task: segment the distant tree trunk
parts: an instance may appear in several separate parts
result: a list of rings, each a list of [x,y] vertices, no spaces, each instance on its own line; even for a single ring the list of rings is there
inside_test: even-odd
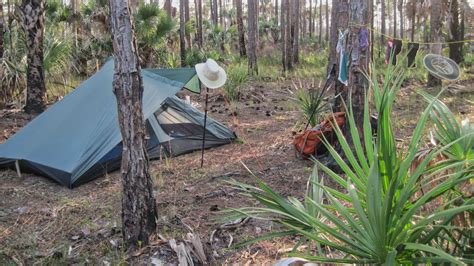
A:
[[[312,6],[313,0],[309,0],[309,36],[312,37],[313,35],[313,5]]]
[[[165,0],[163,7],[163,8],[166,12],[169,18],[170,17],[171,19],[172,15],[172,1],[170,0]]]
[[[451,0],[449,7],[449,12],[451,16],[451,20],[449,22],[449,26],[451,34],[450,38],[450,42],[454,42],[461,41],[461,34],[459,26],[459,7],[458,0]],[[462,43],[450,43],[449,46],[449,57],[455,61],[457,63],[461,63],[462,61],[462,50],[461,52]]]
[[[416,2],[417,1],[413,0],[410,3],[411,11],[412,9],[411,20],[411,42],[414,42],[415,34],[415,27],[416,9]]]
[[[45,0],[23,0],[21,8],[23,17],[23,26],[26,34],[27,50],[27,61],[28,65],[27,70],[27,94],[26,105],[24,108],[25,112],[30,113],[40,113],[44,111],[46,104],[46,90],[44,77],[43,54],[43,42],[45,29],[44,25],[45,21]]]
[[[301,15],[300,1],[298,0],[293,4],[295,5],[293,11],[293,34],[292,39],[294,43],[293,48],[293,57],[292,55],[293,60],[293,64],[295,64],[299,63],[299,50],[300,30],[300,13]]]
[[[305,1],[304,0],[300,0],[300,3],[299,3],[301,11],[301,20],[300,18],[301,24],[300,32],[301,34],[301,38],[305,38],[307,31],[307,9],[305,5]]]
[[[257,11],[258,11],[257,5],[258,5],[257,0],[248,0],[248,40],[249,45],[248,54],[248,71],[250,75],[258,74],[257,58],[256,54],[257,42],[257,23],[258,15]]]
[[[184,10],[185,2],[187,0],[180,0],[179,5],[180,18],[179,22],[180,26],[180,52],[181,66],[184,67],[186,63],[185,62],[186,57],[185,34],[186,36],[185,27],[185,8]]]
[[[202,20],[202,0],[195,0],[195,6],[196,32],[197,42],[200,48],[204,47],[203,46],[203,39]]]
[[[149,237],[156,232],[157,209],[153,193],[153,184],[148,171],[148,158],[146,149],[144,116],[142,110],[143,86],[136,41],[134,35],[133,24],[131,20],[131,13],[127,0],[109,0],[113,41],[115,68],[113,87],[117,100],[119,125],[121,130],[123,147],[121,168],[123,193],[122,198],[122,232],[125,245],[128,251],[133,251],[149,243]]]
[[[392,0],[393,2],[393,35],[396,39],[397,35],[397,0]]]
[[[360,31],[364,28],[358,25],[366,25],[370,22],[369,1],[367,0],[350,0],[350,29],[348,39],[348,51],[352,51],[351,55],[348,82],[349,80],[348,88],[352,98],[352,105],[355,122],[362,137],[363,114],[364,106],[364,99],[369,87],[369,83],[364,73],[368,73],[369,69],[370,55],[370,46],[362,46],[360,42]]]
[[[330,32],[329,27],[330,29],[329,22],[329,9],[328,0],[326,0],[325,12],[326,18],[326,36],[325,40],[327,44],[329,40],[329,34],[330,36],[329,30]]]
[[[186,24],[190,22],[190,15],[189,0],[185,0],[184,6],[185,16],[185,22]],[[192,48],[191,33],[189,32],[185,32],[186,41],[189,49],[191,49]]]
[[[382,49],[385,45],[386,24],[386,9],[385,0],[381,0],[381,37],[381,47]]]
[[[330,51],[329,61],[328,76],[334,66],[335,74],[334,78],[335,90],[335,103],[333,107],[333,112],[341,112],[345,111],[343,105],[343,101],[346,101],[347,90],[344,89],[344,84],[341,83],[337,78],[339,70],[339,55],[336,50],[339,34],[338,29],[344,29],[348,27],[349,15],[349,5],[348,0],[332,0],[331,18],[330,37],[329,51]]]
[[[286,33],[286,27],[287,29],[286,22],[286,14],[287,0],[281,0],[281,9],[280,18],[281,46],[282,58],[282,62],[283,70],[286,71],[286,57],[287,59],[286,50],[286,38],[287,40]]]
[[[0,59],[4,58],[3,57],[4,51],[3,39],[5,30],[4,26],[4,22],[3,5],[3,0],[0,0]]]
[[[284,34],[283,44],[284,42],[283,49],[284,47],[283,55],[284,53],[283,61],[284,71],[292,70],[294,61],[293,58],[293,49],[294,44],[293,40],[293,29],[294,19],[293,15],[294,5],[290,4],[290,0],[282,0],[282,10],[281,14],[282,18],[282,28],[284,27]]]
[[[464,2],[465,1],[461,0],[461,16],[460,33],[460,40],[464,40],[465,38],[465,13]],[[463,45],[461,45],[461,56],[463,53]]]
[[[242,0],[236,0],[237,25],[238,29],[239,39],[239,46],[240,56],[242,56],[243,57],[247,55],[246,51],[245,42],[245,34],[243,21],[242,12]]]
[[[441,21],[442,3],[441,0],[431,0],[431,10],[430,21],[431,43],[431,53],[436,54],[441,54],[442,47],[440,43],[441,41],[441,30],[442,26]],[[432,87],[441,85],[441,80],[429,74],[428,77],[428,86]]]
[[[400,38],[403,39],[404,37],[404,20],[405,22],[403,15],[403,6],[404,2],[403,0],[399,0],[399,4],[398,8],[399,8],[400,31]]]
[[[323,22],[322,17],[322,0],[320,0],[319,7],[319,31],[318,42],[321,47],[322,41],[322,26]]]
[[[219,0],[219,20],[220,24],[223,29],[225,28],[224,25],[224,16],[222,0]]]
[[[275,18],[276,23],[278,26],[279,16],[279,12],[278,8],[279,10],[278,4],[278,0],[275,0],[275,10],[274,8]]]
[[[218,25],[218,5],[217,0],[211,0],[211,19],[214,25]]]

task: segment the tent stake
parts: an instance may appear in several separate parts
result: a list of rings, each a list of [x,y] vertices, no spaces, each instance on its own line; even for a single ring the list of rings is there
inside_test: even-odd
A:
[[[209,90],[206,86],[205,106],[205,110],[204,123],[202,147],[201,162],[201,168],[203,167],[204,159],[205,140],[206,135],[206,131],[207,115],[207,110],[208,100]]]
[[[21,172],[20,169],[19,162],[17,159],[15,162],[15,166],[17,173],[18,177],[21,178],[22,178]]]

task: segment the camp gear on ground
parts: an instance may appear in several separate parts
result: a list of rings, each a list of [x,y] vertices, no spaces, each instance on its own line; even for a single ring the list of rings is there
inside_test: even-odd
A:
[[[396,65],[397,61],[397,55],[401,52],[402,46],[402,41],[400,40],[396,40],[390,39],[389,41],[388,39],[387,45],[385,61],[386,64],[389,64],[390,59],[392,56],[392,65]]]
[[[333,123],[335,123],[340,127],[345,124],[345,112],[338,112],[328,116],[328,117],[314,128],[313,129],[305,130],[302,134],[296,135],[293,144],[297,152],[305,158],[318,153],[324,146],[322,140],[325,138],[330,141],[334,136],[334,132]]]
[[[449,58],[440,55],[434,54],[428,54],[423,58],[424,67],[434,76],[440,79],[449,80],[453,81],[459,79],[460,71],[459,67],[456,62]]]
[[[407,64],[408,68],[411,68],[416,67],[416,61],[415,61],[417,53],[419,49],[419,44],[417,43],[409,43],[408,45]]]
[[[212,89],[220,88],[225,84],[227,77],[225,70],[217,64],[217,62],[212,59],[208,59],[205,63],[196,64],[195,67],[198,76],[200,80],[207,88]]]
[[[112,84],[114,73],[114,60],[109,60],[98,72],[61,100],[49,108],[0,146],[0,167],[14,167],[17,163],[21,171],[34,173],[51,178],[65,186],[72,188],[89,181],[105,173],[119,168],[121,160],[122,146],[122,139],[118,123],[116,98],[113,93]],[[143,101],[143,113],[146,120],[147,148],[150,160],[169,156],[174,156],[201,149],[204,114],[173,95],[184,87],[196,90],[194,79],[196,75],[195,68],[183,69],[142,69],[142,75],[144,88]],[[213,147],[229,143],[235,138],[235,134],[228,128],[212,119],[208,119],[206,130],[206,148]]]

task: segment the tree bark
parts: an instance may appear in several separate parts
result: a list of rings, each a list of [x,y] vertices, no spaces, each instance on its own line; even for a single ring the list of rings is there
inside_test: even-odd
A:
[[[441,21],[442,4],[441,0],[431,0],[431,12],[430,19],[431,45],[431,53],[436,54],[441,54],[442,47],[440,43],[441,41],[441,30],[442,26]],[[428,77],[428,86],[433,87],[437,86],[441,86],[441,80],[429,74]]]
[[[165,0],[163,7],[163,8],[166,12],[169,18],[170,17],[171,19],[172,15],[172,1],[170,0]]]
[[[211,0],[211,18],[214,25],[218,25],[218,5],[217,0]]]
[[[397,0],[392,0],[393,2],[393,35],[396,39],[397,35],[397,10],[396,12],[397,8]]]
[[[294,2],[295,6],[293,10],[293,28],[292,41],[294,42],[293,47],[293,57],[292,55],[293,60],[293,64],[295,64],[299,63],[299,51],[300,31],[300,18],[301,10],[300,1],[298,0]]]
[[[319,36],[318,38],[320,47],[322,44],[322,26],[323,22],[322,17],[322,0],[320,0],[319,7]]]
[[[202,17],[202,0],[195,0],[195,6],[197,33],[196,32],[197,37],[197,41],[200,48],[204,47],[203,46],[203,36]]]
[[[292,15],[294,7],[290,2],[290,0],[285,0],[285,14],[286,18],[285,19],[286,23],[285,36],[286,37],[285,44],[285,65],[284,69],[287,70],[291,70],[293,67],[293,35],[292,31],[293,17]],[[283,9],[282,12],[283,14]]]
[[[185,8],[184,8],[186,0],[180,0],[179,4],[180,20],[179,22],[180,26],[180,52],[181,66],[184,67],[185,65],[186,53],[186,49],[185,34],[186,36],[185,27]]]
[[[410,8],[412,11],[411,16],[411,34],[410,39],[411,37],[411,42],[414,42],[415,32],[415,25],[416,11],[416,7],[417,5],[415,0],[412,0],[410,3]]]
[[[349,15],[349,5],[348,0],[332,0],[330,38],[329,51],[330,49],[328,76],[333,67],[335,71],[334,77],[335,99],[335,103],[333,107],[333,112],[345,112],[342,102],[346,100],[347,90],[345,90],[344,85],[337,79],[339,70],[339,55],[336,50],[336,48],[338,41],[338,29],[344,29],[348,27]]]
[[[40,113],[44,111],[46,104],[46,90],[44,78],[43,53],[43,43],[45,28],[44,29],[45,17],[45,0],[23,0],[21,8],[23,17],[23,26],[26,34],[27,48],[27,61],[28,65],[27,70],[27,94],[26,105],[24,108],[25,112],[30,113]]]
[[[244,57],[245,56],[247,55],[246,51],[245,42],[245,34],[243,21],[242,14],[242,0],[236,0],[236,7],[237,23],[239,38],[239,48],[240,56]]]
[[[325,40],[327,44],[329,40],[329,34],[330,36],[329,30],[330,26],[329,25],[329,9],[328,0],[326,0],[325,12],[326,18],[326,35]]]
[[[274,11],[275,15],[275,20],[277,24],[278,27],[279,16],[279,12],[278,8],[279,10],[278,0],[275,0],[275,7]]]
[[[4,58],[3,57],[4,51],[3,39],[5,30],[4,25],[4,19],[3,4],[3,0],[0,0],[0,59]]]
[[[117,100],[119,125],[121,130],[123,147],[121,168],[123,192],[122,199],[122,232],[125,245],[128,251],[132,251],[148,244],[150,235],[156,232],[157,207],[153,194],[153,183],[148,171],[148,160],[145,139],[145,125],[144,116],[142,111],[143,85],[139,60],[133,25],[131,19],[131,12],[127,0],[109,0],[115,67],[113,87]]]
[[[386,9],[385,0],[381,0],[381,37],[381,48],[385,47],[385,43],[386,25]]]
[[[450,42],[454,42],[461,41],[461,34],[459,24],[459,7],[458,0],[451,0],[449,7],[449,11],[451,15],[451,20],[449,21],[450,35]],[[462,43],[449,43],[449,57],[454,60],[458,64],[462,62],[462,50],[461,52]]]
[[[350,58],[350,64],[348,82],[348,88],[352,98],[352,105],[354,118],[360,134],[362,137],[362,132],[364,105],[364,98],[369,87],[369,83],[365,75],[368,74],[370,58],[370,46],[362,46],[360,42],[360,30],[367,29],[358,25],[367,25],[370,21],[369,0],[350,0],[350,30],[348,38],[348,51],[352,51]]]
[[[312,37],[313,35],[313,22],[312,24],[313,18],[312,20],[313,14],[313,4],[312,6],[313,0],[309,0],[309,36]]]
[[[249,45],[248,50],[248,71],[250,75],[258,74],[257,58],[256,54],[257,42],[257,18],[258,20],[257,13],[258,9],[257,5],[258,5],[257,0],[249,0],[248,3],[248,41]]]
[[[404,2],[403,0],[399,0],[399,7],[398,5],[399,11],[400,28],[400,38],[403,39],[404,37],[404,20],[405,22],[403,15],[403,6]]]
[[[190,15],[189,0],[185,0],[184,6],[185,16],[185,22],[186,24],[190,22]],[[191,33],[189,32],[185,32],[185,34],[187,46],[190,50],[192,48]]]
[[[287,56],[286,51],[286,38],[287,40],[286,33],[287,28],[286,23],[286,12],[287,0],[281,0],[281,5],[280,22],[281,42],[282,62],[283,70],[285,71],[287,70],[286,66],[286,60]]]
[[[219,20],[220,24],[223,29],[225,28],[224,25],[224,16],[223,7],[222,0],[219,0]]]

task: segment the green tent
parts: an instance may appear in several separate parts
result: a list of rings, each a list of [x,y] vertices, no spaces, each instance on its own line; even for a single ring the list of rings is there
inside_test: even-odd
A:
[[[22,172],[30,172],[49,177],[66,186],[71,188],[87,182],[107,172],[117,169],[120,165],[122,147],[117,115],[117,104],[112,89],[114,67],[113,60],[109,60],[98,72],[65,97],[29,123],[20,131],[0,146],[0,167],[19,167]],[[147,144],[150,159],[154,159],[166,156],[175,156],[201,149],[203,138],[204,114],[175,96],[183,87],[195,92],[200,92],[199,83],[194,68],[182,69],[142,69],[144,87],[143,108],[149,140]],[[210,148],[229,143],[235,138],[235,133],[217,121],[207,118],[205,148]]]

